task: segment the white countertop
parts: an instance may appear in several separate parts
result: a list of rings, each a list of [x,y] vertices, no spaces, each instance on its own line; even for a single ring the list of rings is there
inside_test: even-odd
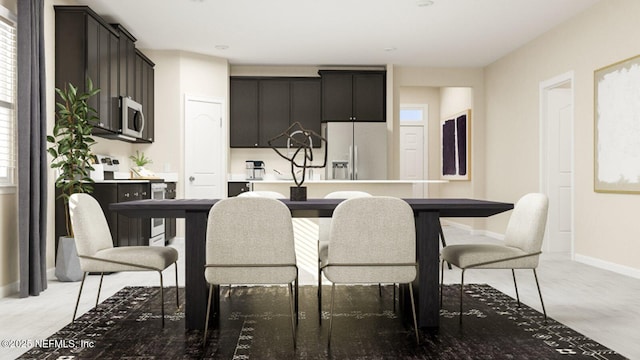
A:
[[[411,184],[426,183],[431,184],[444,183],[448,183],[448,180],[305,180],[303,184]],[[272,184],[292,184],[295,182],[292,180],[244,180],[249,183]]]

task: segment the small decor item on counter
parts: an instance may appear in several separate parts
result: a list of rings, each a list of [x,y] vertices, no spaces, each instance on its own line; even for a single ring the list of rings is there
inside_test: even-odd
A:
[[[150,164],[153,162],[151,159],[145,156],[144,152],[140,152],[136,149],[136,154],[129,157],[129,159],[133,161],[136,166],[131,168],[131,178],[150,179],[157,179],[158,177],[151,171],[145,168],[145,165]]]
[[[269,146],[281,157],[290,162],[291,166],[291,173],[296,186],[290,188],[290,199],[293,201],[306,201],[307,197],[306,187],[302,186],[305,180],[307,169],[318,168],[323,168],[326,166],[327,152],[326,139],[311,130],[304,129],[299,122],[295,122],[282,133],[268,141]],[[313,165],[313,142],[312,137],[320,140],[324,145],[324,157],[321,165]],[[283,138],[287,138],[287,156],[283,155],[273,144],[279,139]],[[296,169],[301,169],[301,177],[298,179],[299,170]],[[289,149],[295,149],[294,153],[290,153]]]
[[[140,152],[136,149],[136,154],[129,157],[135,164],[138,167],[144,167],[145,165],[153,163],[153,161],[149,158],[145,156],[144,152]]]
[[[246,180],[262,180],[265,175],[265,163],[260,160],[248,160],[245,162],[246,172]]]

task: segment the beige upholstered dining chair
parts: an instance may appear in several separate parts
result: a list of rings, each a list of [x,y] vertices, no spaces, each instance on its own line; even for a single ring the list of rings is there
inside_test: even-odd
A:
[[[178,253],[176,249],[169,247],[132,246],[114,247],[112,237],[104,214],[98,202],[90,195],[82,193],[72,194],[69,200],[70,216],[79,259],[83,275],[74,312],[72,322],[75,319],[84,283],[87,273],[101,273],[100,281],[96,301],[97,307],[104,273],[132,271],[157,271],[160,276],[160,288],[162,315],[162,324],[164,328],[164,292],[162,271],[173,263],[175,267],[176,281],[176,296],[177,306],[179,306],[177,261]]]
[[[545,320],[547,316],[537,276],[536,269],[539,263],[539,259],[546,226],[548,207],[548,199],[546,195],[539,193],[532,193],[524,195],[515,205],[513,212],[509,220],[505,234],[504,245],[484,244],[470,244],[450,245],[443,248],[441,255],[441,274],[440,301],[442,305],[442,293],[444,261],[461,269],[460,300],[460,322],[462,321],[463,307],[463,292],[465,271],[469,269],[511,269],[518,305],[520,302],[514,269],[531,269],[532,268]]]
[[[234,197],[218,201],[211,209],[208,218],[206,237],[206,262],[204,275],[209,285],[209,294],[205,324],[203,344],[206,344],[209,315],[215,285],[226,284],[251,285],[262,284],[287,284],[289,288],[293,343],[295,348],[296,340],[292,283],[298,280],[292,221],[288,207],[278,200],[262,197]]]
[[[335,285],[340,284],[408,283],[410,292],[416,341],[419,342],[412,283],[416,277],[417,272],[416,255],[416,237],[413,211],[409,205],[401,199],[390,197],[374,196],[348,199],[338,205],[334,211],[330,232],[330,240],[327,255],[321,259],[323,265],[321,269],[328,280],[332,282],[328,343],[330,347],[334,305]]]
[[[319,320],[321,323],[322,294],[322,273],[321,269],[322,263],[321,259],[326,259],[329,245],[329,237],[331,222],[332,218],[318,218],[318,225],[318,282],[317,296],[318,300],[318,314]],[[325,199],[347,199],[363,197],[370,197],[371,194],[361,191],[336,191],[325,195]]]

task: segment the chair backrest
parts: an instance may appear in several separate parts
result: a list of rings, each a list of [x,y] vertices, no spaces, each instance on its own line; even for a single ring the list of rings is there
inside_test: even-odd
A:
[[[296,262],[291,214],[287,206],[278,200],[262,197],[233,197],[216,202],[209,213],[206,237],[206,264],[279,264]]]
[[[515,205],[508,223],[505,235],[505,245],[519,248],[528,253],[533,253],[541,251],[546,226],[548,207],[548,198],[545,194],[537,193],[525,194]]]
[[[363,197],[371,197],[371,194],[361,191],[336,191],[328,194],[323,198],[330,199],[347,199]],[[329,234],[331,222],[331,218],[318,218],[319,234],[319,241],[329,241]]]
[[[69,201],[69,212],[75,240],[77,252],[79,256],[92,256],[97,252],[101,250],[113,247],[113,241],[109,227],[102,209],[97,200],[90,195],[85,193],[77,193],[71,195]]]
[[[416,241],[414,217],[412,209],[405,201],[398,198],[382,196],[373,196],[348,199],[338,205],[334,212],[330,232],[330,242],[328,256],[328,264],[410,264],[416,262]],[[415,267],[405,267],[401,269],[393,269],[396,273],[394,280],[381,282],[409,282],[415,278]],[[380,268],[380,273],[387,273],[392,268]],[[370,270],[365,270],[363,279]],[[335,274],[342,271],[330,271]]]
[[[286,198],[286,196],[278,192],[272,191],[249,191],[238,194],[238,197],[260,197],[276,199],[282,199]]]

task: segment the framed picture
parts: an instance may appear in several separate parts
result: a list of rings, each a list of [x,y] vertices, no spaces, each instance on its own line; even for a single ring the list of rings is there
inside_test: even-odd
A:
[[[471,110],[468,109],[445,118],[441,122],[441,178],[449,180],[470,180],[470,132]]]
[[[640,193],[640,55],[602,68],[594,71],[594,137],[594,191],[601,192]]]

